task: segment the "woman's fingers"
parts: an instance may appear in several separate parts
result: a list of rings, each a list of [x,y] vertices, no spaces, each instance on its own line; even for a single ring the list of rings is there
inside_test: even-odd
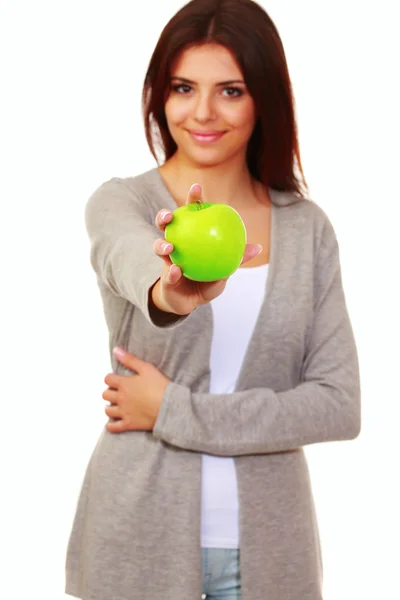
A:
[[[243,264],[247,262],[262,252],[263,248],[260,244],[246,244],[246,246],[243,258],[241,262],[241,264]]]
[[[164,264],[160,277],[162,285],[166,288],[173,288],[177,286],[180,280],[183,275],[181,270],[177,265],[173,264],[169,255],[174,249],[173,245],[164,239],[159,238],[153,242],[152,248],[156,255],[160,257],[163,260]]]
[[[173,217],[173,213],[171,210],[167,209],[161,209],[157,214],[155,219],[155,223],[157,227],[158,228],[163,232],[164,232],[166,225],[171,222],[171,221]]]
[[[173,211],[166,209],[161,209],[157,214],[155,218],[155,223],[157,228],[164,232],[166,225],[172,221],[173,215]],[[203,196],[202,187],[198,184],[193,184],[189,190],[187,198],[186,203],[187,204],[198,202],[202,200],[202,194]]]
[[[113,406],[109,406],[105,407],[104,411],[107,416],[113,419],[118,419],[122,418],[122,412],[120,407],[112,405]]]
[[[164,281],[165,284],[171,288],[176,287],[178,284],[183,275],[181,270],[177,265],[171,264],[171,265],[166,273]]]
[[[202,191],[202,187],[198,184],[193,184],[189,190],[186,202],[186,204],[188,204],[202,201],[203,192]]]
[[[160,238],[154,241],[152,248],[154,253],[158,256],[163,259],[165,265],[170,266],[172,262],[169,255],[174,250],[173,245],[164,239]]]
[[[107,401],[111,402],[111,404],[116,404],[117,402],[118,397],[118,393],[115,389],[109,388],[108,388],[102,393],[102,398]]]

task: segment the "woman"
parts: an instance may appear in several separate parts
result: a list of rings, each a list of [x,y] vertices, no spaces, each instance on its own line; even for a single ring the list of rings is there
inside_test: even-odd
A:
[[[161,166],[138,176],[107,181],[88,199],[86,221],[91,244],[91,262],[96,273],[110,335],[110,348],[119,347],[122,352],[111,353],[113,372],[105,377],[108,423],[89,461],[68,546],[66,593],[88,600],[185,600],[203,597],[224,600],[321,600],[322,594],[320,550],[311,489],[303,445],[356,438],[360,428],[360,406],[357,355],[342,288],[337,242],[331,224],[321,209],[301,192],[305,186],[297,139],[292,93],[284,52],[277,30],[264,10],[251,0],[195,0],[186,5],[165,27],[150,62],[143,94],[147,139],[155,157],[157,138],[165,159]],[[172,248],[161,235],[177,206],[200,199],[203,190],[206,201],[228,203],[239,212],[247,228],[248,243],[240,268],[227,280],[210,283],[192,283],[170,259]]]

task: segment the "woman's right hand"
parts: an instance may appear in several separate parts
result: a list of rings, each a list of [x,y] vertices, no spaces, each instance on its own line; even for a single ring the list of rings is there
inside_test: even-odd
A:
[[[208,303],[222,293],[226,285],[228,278],[212,282],[196,282],[184,277],[180,268],[172,263],[170,255],[173,251],[173,246],[164,239],[160,238],[153,243],[153,250],[164,262],[161,276],[152,289],[152,299],[157,308],[163,311],[183,315],[187,315],[200,305]],[[165,209],[158,212],[155,221],[157,227],[164,233],[166,225],[173,220],[173,211]],[[254,257],[262,250],[260,245],[247,243],[241,265]],[[202,189],[200,185],[196,184],[190,188],[186,203],[193,203],[202,199]]]

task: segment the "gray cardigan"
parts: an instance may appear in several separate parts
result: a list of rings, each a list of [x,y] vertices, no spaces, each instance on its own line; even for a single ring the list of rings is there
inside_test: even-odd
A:
[[[91,261],[103,299],[113,371],[132,375],[115,360],[110,349],[117,344],[155,365],[171,379],[153,432],[101,433],[86,470],[69,541],[66,560],[66,593],[88,600],[198,600],[201,596],[201,552],[200,547],[201,453],[235,457],[240,508],[240,548],[243,600],[322,600],[322,571],[318,532],[306,459],[303,445],[356,438],[360,429],[360,396],[357,354],[343,292],[337,241],[331,224],[322,209],[309,199],[293,203],[294,195],[269,190],[276,205],[272,209],[270,270],[261,310],[234,393],[223,395],[209,394],[209,358],[213,324],[211,305],[205,305],[165,326],[158,326],[150,318],[147,293],[160,274],[162,262],[152,251],[152,241],[161,235],[153,223],[158,209],[177,208],[156,168],[140,175],[123,179],[113,178],[94,192],[86,206],[86,223],[91,245]]]

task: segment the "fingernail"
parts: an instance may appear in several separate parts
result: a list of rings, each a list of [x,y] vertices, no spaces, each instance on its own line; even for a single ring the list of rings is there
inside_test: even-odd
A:
[[[261,253],[263,249],[262,245],[258,244],[257,245],[259,250],[258,251],[257,255]]]
[[[160,245],[163,252],[170,252],[168,251],[172,250],[172,245],[169,243],[164,243]]]
[[[200,193],[202,190],[200,184],[193,184],[190,189],[190,192]]]
[[[116,348],[113,348],[113,352],[117,357],[122,358],[126,355],[126,352],[122,349],[118,347],[114,347]]]
[[[163,210],[160,215],[161,219],[164,220],[165,220],[165,219],[170,213],[171,212],[167,210]]]

